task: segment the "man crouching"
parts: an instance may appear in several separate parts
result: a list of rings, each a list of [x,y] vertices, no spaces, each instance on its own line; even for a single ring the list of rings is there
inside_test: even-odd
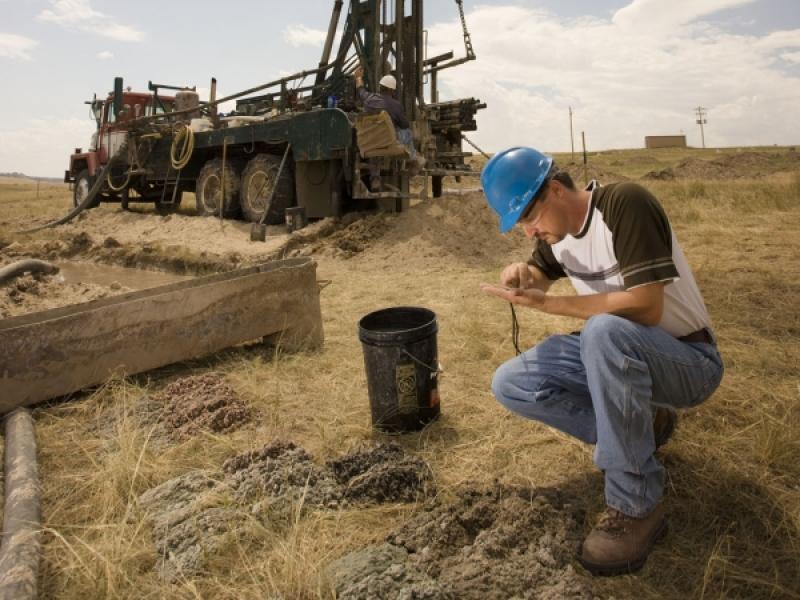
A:
[[[646,189],[632,182],[601,186],[594,182],[579,191],[567,173],[558,171],[551,158],[531,148],[512,148],[494,156],[482,172],[482,184],[490,206],[498,214],[502,233],[518,226],[537,243],[528,261],[507,266],[501,274],[501,285],[482,285],[483,292],[546,313],[586,319],[583,331],[550,337],[498,368],[491,387],[499,402],[517,414],[547,424],[595,446],[594,463],[604,472],[607,509],[585,540],[578,560],[593,574],[619,574],[639,569],[660,537],[667,531],[663,502],[665,470],[653,453],[670,437],[676,422],[675,409],[693,407],[705,401],[721,383],[723,367],[707,310],[683,252],[658,200]],[[546,294],[552,281],[568,276],[578,296],[557,296]]]

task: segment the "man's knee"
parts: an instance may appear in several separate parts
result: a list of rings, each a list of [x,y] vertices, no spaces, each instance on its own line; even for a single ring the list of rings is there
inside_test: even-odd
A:
[[[581,350],[584,354],[587,350],[600,351],[611,346],[619,346],[629,334],[633,333],[637,325],[628,319],[614,315],[603,313],[592,317],[588,319],[581,333]]]
[[[491,388],[494,396],[500,403],[508,407],[507,400],[513,397],[518,388],[514,383],[514,370],[512,362],[518,359],[513,359],[501,365],[495,372],[492,381]]]
[[[526,411],[531,410],[535,401],[536,391],[540,385],[542,375],[536,368],[529,364],[525,364],[521,357],[516,357],[503,364],[495,371],[492,382],[491,389],[497,401],[510,411],[522,414]]]

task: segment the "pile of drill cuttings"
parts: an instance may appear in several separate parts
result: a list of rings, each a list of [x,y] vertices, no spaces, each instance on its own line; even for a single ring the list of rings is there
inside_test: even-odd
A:
[[[162,419],[164,424],[175,438],[184,439],[195,435],[202,431],[209,431],[215,433],[225,433],[236,429],[251,419],[251,412],[246,403],[240,399],[236,391],[226,382],[220,374],[214,372],[180,378],[166,386],[158,396],[162,403]]]
[[[309,453],[292,442],[277,440],[258,449],[241,453],[227,460],[220,471],[193,471],[165,482],[140,495],[138,504],[153,527],[153,535],[160,558],[156,567],[163,579],[173,581],[198,573],[230,543],[242,543],[254,520],[290,523],[293,515],[315,510],[330,510],[357,503],[409,502],[427,497],[436,491],[430,469],[424,461],[408,454],[395,444],[376,444],[362,448],[322,465],[317,464]]]
[[[437,500],[388,536],[385,542],[350,553],[332,564],[328,571],[338,598],[345,600],[365,600],[375,598],[423,598],[429,600],[468,600],[507,599],[583,600],[592,598],[590,578],[572,567],[583,514],[555,491],[499,486],[492,489],[462,488],[452,501]]]

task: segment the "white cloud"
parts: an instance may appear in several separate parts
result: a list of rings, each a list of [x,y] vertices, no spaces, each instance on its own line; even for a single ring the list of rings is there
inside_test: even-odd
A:
[[[92,133],[95,129],[95,123],[90,117],[87,106],[85,119],[70,118],[66,119],[50,118],[32,119],[23,127],[11,130],[0,130],[0,172],[21,172],[31,176],[58,177],[68,168],[70,155],[76,147],[87,148]]]
[[[782,59],[788,62],[795,64],[800,65],[800,51],[794,52],[784,53],[780,55]]]
[[[50,0],[51,8],[42,11],[37,18],[43,21],[57,24],[67,29],[87,32],[121,41],[139,41],[145,37],[143,33],[130,26],[118,23],[114,18],[92,8],[89,0]]]
[[[700,104],[709,108],[706,141],[711,145],[795,143],[800,136],[800,119],[781,122],[770,115],[795,113],[800,81],[779,59],[783,48],[796,45],[796,32],[776,32],[763,36],[731,34],[694,19],[710,12],[705,6],[730,7],[735,1],[709,0],[701,11],[683,1],[676,3],[683,15],[672,21],[670,35],[645,35],[628,25],[654,7],[656,2],[634,0],[620,26],[620,11],[612,19],[589,18],[566,20],[549,13],[517,6],[479,6],[467,16],[478,60],[440,74],[441,100],[476,96],[489,105],[478,114],[479,131],[474,135],[477,143],[493,150],[516,144],[526,144],[553,151],[570,149],[568,106],[575,110],[576,146],[584,129],[589,149],[641,147],[645,135],[686,132],[690,144],[701,145],[693,109]],[[459,21],[430,26],[429,56],[455,49],[463,55],[463,41]]]
[[[668,29],[687,24],[705,16],[712,14],[721,10],[755,2],[755,0],[671,0],[667,3],[663,0],[635,0],[630,4],[617,11],[612,20],[614,24],[622,28],[644,31],[650,31],[654,29]]]
[[[310,28],[304,25],[291,25],[284,30],[283,37],[285,41],[294,47],[307,46],[322,46],[326,40],[327,32]]]
[[[108,51],[103,51],[96,54],[97,58],[103,60],[107,60],[111,59],[115,56],[112,52]]]
[[[39,43],[37,41],[20,35],[5,33],[0,33],[0,58],[7,58],[27,60],[31,59],[29,52]]]
[[[778,49],[794,47],[800,47],[800,28],[793,30],[789,30],[773,32],[757,41],[758,48],[767,49]]]

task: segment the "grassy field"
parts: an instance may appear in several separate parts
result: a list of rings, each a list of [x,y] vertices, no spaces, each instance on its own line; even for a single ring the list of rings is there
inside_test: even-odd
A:
[[[442,417],[422,432],[392,439],[429,462],[442,497],[469,482],[561,487],[587,512],[586,531],[602,503],[602,478],[592,463],[591,448],[508,413],[492,397],[489,386],[494,368],[513,355],[507,307],[480,294],[479,283],[496,279],[502,265],[528,255],[529,243],[517,236],[503,238],[491,230],[492,219],[477,197],[428,202],[383,223],[386,235],[365,241],[363,250],[348,260],[320,252],[319,277],[334,282],[321,293],[326,343],[322,352],[287,355],[260,348],[238,349],[134,378],[109,381],[105,386],[35,411],[44,495],[46,539],[42,587],[45,598],[333,598],[324,570],[333,559],[383,537],[419,509],[405,504],[308,511],[287,521],[252,520],[244,533],[213,557],[203,575],[167,585],[152,571],[158,557],[147,522],[135,501],[146,489],[195,468],[217,468],[225,458],[279,438],[293,440],[318,457],[335,456],[368,440],[387,439],[371,429],[362,355],[355,328],[359,318],[375,308],[403,304],[426,305],[439,315],[439,355],[446,371],[441,382]],[[659,453],[669,472],[666,500],[672,528],[639,575],[593,581],[595,595],[611,598],[800,598],[800,311],[800,170],[796,167],[767,174],[735,167],[728,178],[643,181],[661,199],[693,268],[718,334],[726,371],[721,387],[704,405],[682,414],[676,437]],[[221,373],[257,413],[249,426],[226,435],[205,434],[165,447],[156,445],[136,415],[139,407],[175,378],[211,370]],[[38,238],[12,234],[32,217],[60,216],[70,204],[64,186],[41,186],[37,201],[34,189],[4,179],[0,184],[0,238],[23,249]],[[591,168],[631,179],[675,165],[686,159],[724,160],[743,151],[729,150],[609,151],[590,155]],[[522,341],[530,346],[548,334],[574,330],[579,322],[532,313],[521,314]],[[783,161],[791,152],[783,147],[758,149]],[[560,281],[554,292],[569,293],[569,285]]]

